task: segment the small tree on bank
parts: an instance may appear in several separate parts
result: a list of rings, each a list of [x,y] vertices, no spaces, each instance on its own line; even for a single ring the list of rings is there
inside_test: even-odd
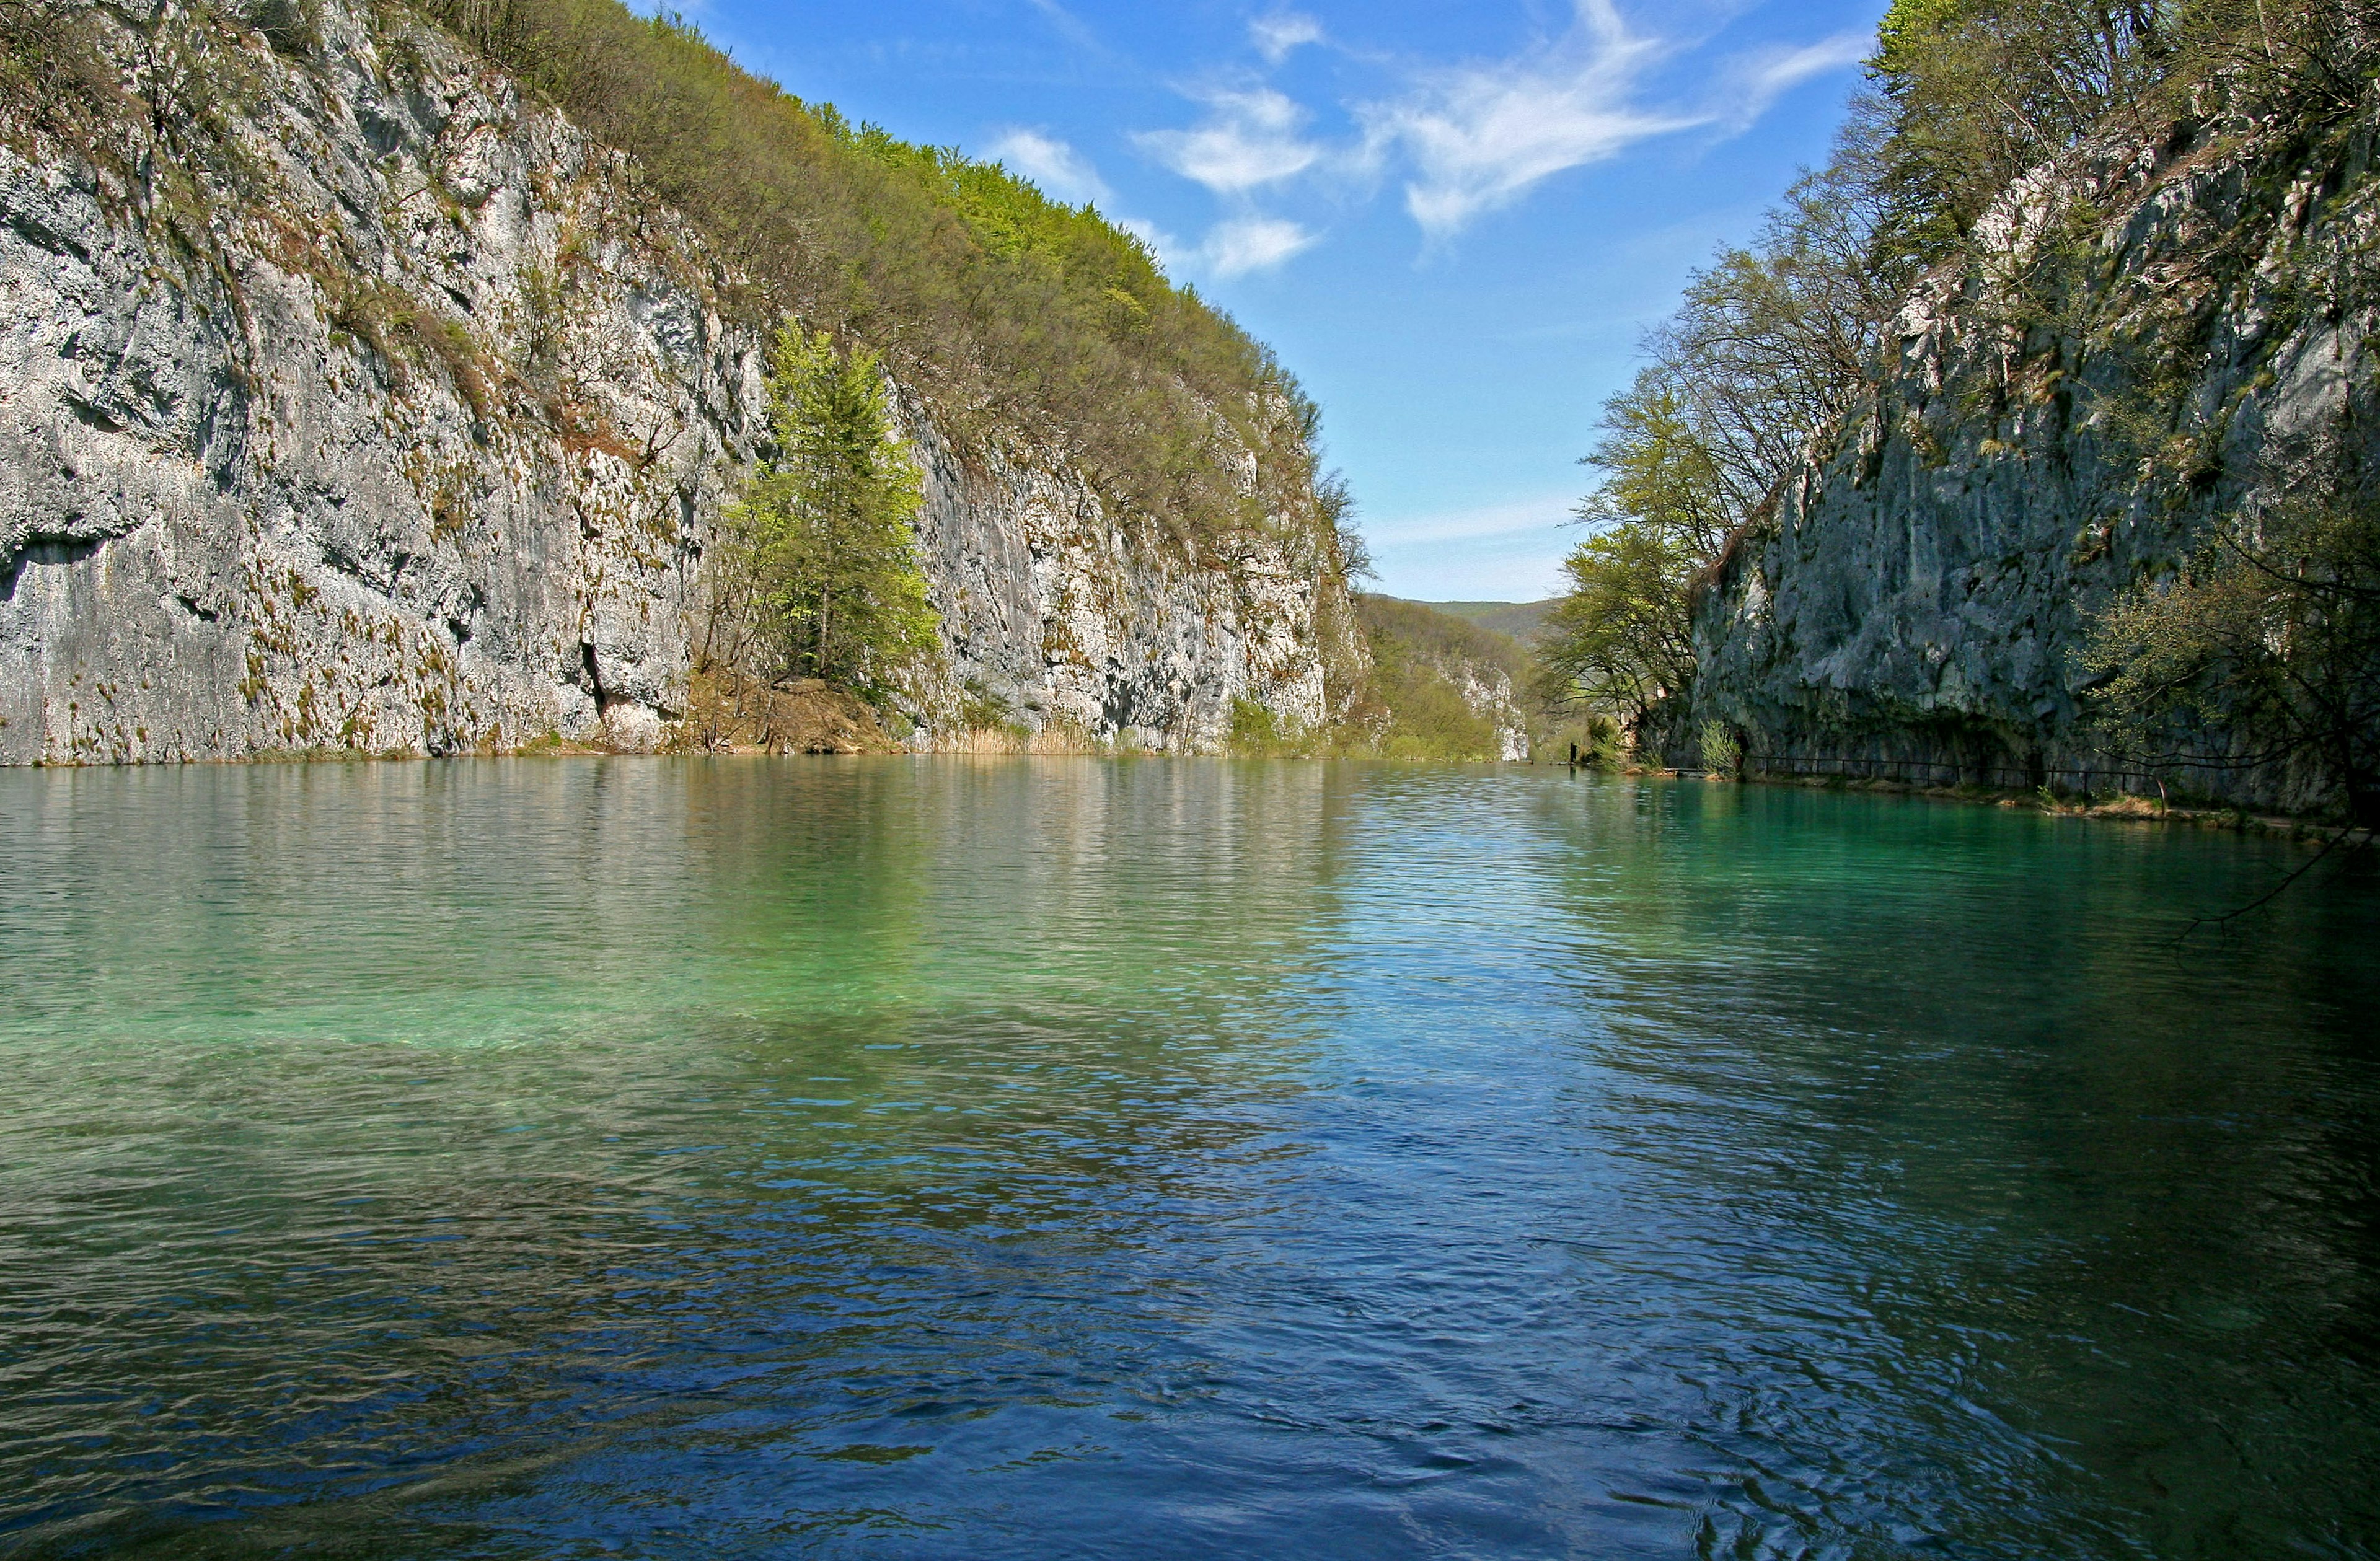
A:
[[[1723,543],[1730,514],[1719,465],[1694,428],[1681,396],[1661,376],[1649,371],[1606,406],[1605,437],[1586,461],[1606,473],[1605,482],[1577,510],[1578,517],[1597,529],[1565,562],[1569,587],[1550,611],[1538,637],[1538,696],[1550,708],[1612,717],[1636,739],[1645,735],[1657,708],[1687,693],[1694,678],[1691,598],[1693,579]]]
[[[880,360],[866,349],[839,354],[827,333],[808,333],[789,323],[779,333],[768,381],[771,424],[778,449],[728,514],[727,611],[743,669],[769,680],[809,676],[861,690],[880,689],[890,673],[933,647],[937,624],[917,554],[915,521],[922,502],[922,475],[893,432]]]

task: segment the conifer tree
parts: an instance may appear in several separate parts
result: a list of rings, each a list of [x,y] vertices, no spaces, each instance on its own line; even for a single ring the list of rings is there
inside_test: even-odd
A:
[[[776,455],[762,466],[731,518],[757,612],[755,650],[779,675],[811,676],[862,689],[880,687],[889,673],[933,646],[937,622],[916,552],[915,521],[922,501],[922,475],[891,427],[884,377],[876,356],[863,349],[840,354],[828,333],[808,333],[790,322],[779,333],[768,384]]]

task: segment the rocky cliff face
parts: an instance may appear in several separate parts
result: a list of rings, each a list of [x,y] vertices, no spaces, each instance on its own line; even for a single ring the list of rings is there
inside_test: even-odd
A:
[[[737,289],[687,228],[639,190],[637,171],[403,10],[333,0],[240,18],[164,2],[91,12],[92,38],[126,94],[82,146],[14,127],[0,150],[0,762],[176,760],[325,748],[420,754],[516,747],[551,738],[650,747],[679,708],[693,650],[711,528],[765,435],[760,325],[732,307]],[[1026,730],[1191,751],[1220,743],[1237,697],[1307,723],[1324,717],[1322,599],[1342,588],[1321,561],[1253,533],[1232,567],[1197,566],[1115,519],[1081,478],[1029,449],[963,462],[911,403],[907,427],[929,476],[920,537],[950,654],[940,689],[992,691]]]
[[[1724,560],[1697,615],[1702,674],[1687,725],[1718,720],[1743,735],[1751,762],[1781,770],[1868,761],[1905,775],[2008,784],[2106,784],[2124,768],[2094,737],[2080,649],[2113,594],[2175,563],[2259,480],[2260,456],[2275,441],[2348,426],[2368,440],[2380,397],[2368,340],[2380,309],[2380,195],[2371,175],[2375,116],[2367,109],[2350,122],[2262,121],[2215,108],[2153,142],[2122,144],[2012,192],[1985,231],[1985,263],[1931,278],[1901,313],[1878,384],[1787,486],[1774,512]],[[2168,771],[2202,791],[2282,805],[2312,803],[2292,776],[2199,764]]]

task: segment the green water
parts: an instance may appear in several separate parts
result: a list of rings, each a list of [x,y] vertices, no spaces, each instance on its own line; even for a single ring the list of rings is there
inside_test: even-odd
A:
[[[711,1555],[2228,1556],[2380,1555],[2380,889],[2368,868],[2325,869],[2229,933],[2178,937],[2189,919],[2250,900],[2303,857],[2280,843],[1900,799],[1569,777],[1564,771],[1160,760],[550,760],[0,774],[0,1555]]]

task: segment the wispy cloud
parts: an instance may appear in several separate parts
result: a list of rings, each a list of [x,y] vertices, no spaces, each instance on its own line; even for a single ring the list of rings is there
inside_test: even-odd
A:
[[[1721,115],[1729,129],[1740,131],[1749,127],[1785,92],[1804,80],[1863,62],[1876,46],[1872,33],[1846,31],[1799,48],[1777,47],[1742,57],[1723,75],[1728,103]]]
[[[1200,254],[1208,270],[1217,276],[1226,278],[1276,267],[1317,242],[1318,236],[1295,222],[1261,216],[1245,216],[1220,223],[1209,233]]]
[[[1560,490],[1488,505],[1383,519],[1368,516],[1361,524],[1381,576],[1376,588],[1399,596],[1427,600],[1536,600],[1555,594],[1561,587],[1561,562],[1577,543],[1564,525],[1576,498],[1573,492]]]
[[[1562,38],[1508,60],[1439,73],[1402,98],[1367,106],[1362,114],[1375,147],[1400,147],[1411,163],[1415,175],[1406,186],[1407,209],[1427,234],[1451,235],[1482,212],[1508,204],[1551,175],[1606,159],[1644,139],[1709,122],[1709,115],[1645,110],[1633,103],[1639,77],[1668,50],[1661,41],[1631,33],[1608,0],[1580,0],[1575,24]]]
[[[1019,127],[1002,134],[990,146],[991,156],[1014,172],[1028,179],[1053,199],[1075,204],[1110,201],[1113,194],[1090,163],[1065,141],[1034,129]]]
[[[1203,96],[1208,111],[1206,122],[1190,129],[1141,132],[1135,141],[1172,170],[1222,195],[1235,195],[1297,175],[1323,158],[1323,148],[1302,135],[1306,112],[1281,91],[1261,88],[1211,91]]]
[[[1110,53],[1090,29],[1057,0],[1028,0],[1028,4],[1045,18],[1054,31],[1072,44],[1092,54],[1104,55]]]
[[[1196,244],[1186,244],[1153,223],[1127,216],[1110,219],[1146,244],[1168,272],[1229,278],[1274,268],[1318,242],[1321,236],[1293,221],[1249,213],[1220,222]]]
[[[1873,44],[1865,33],[1845,31],[1805,45],[1780,44],[1717,59],[1689,59],[1708,39],[1636,31],[1609,0],[1575,0],[1569,28],[1500,60],[1403,70],[1402,85],[1347,107],[1359,134],[1316,133],[1308,109],[1262,79],[1188,90],[1205,115],[1187,128],[1139,132],[1134,143],[1167,168],[1214,191],[1237,216],[1222,223],[1195,249],[1160,247],[1168,257],[1226,275],[1278,264],[1316,240],[1295,223],[1250,212],[1251,196],[1297,180],[1332,200],[1363,200],[1380,178],[1402,178],[1405,207],[1429,240],[1445,239],[1562,172],[1614,158],[1647,139],[1695,129],[1739,135],[1801,81],[1857,63]],[[1296,48],[1323,41],[1321,24],[1303,13],[1281,9],[1249,22],[1249,35],[1266,59],[1277,67]],[[1701,65],[1698,86],[1680,84],[1680,61]]]
[[[1298,47],[1322,42],[1325,36],[1321,24],[1311,17],[1293,12],[1280,12],[1253,20],[1249,25],[1250,37],[1268,62],[1277,66]]]
[[[1484,506],[1383,520],[1366,518],[1362,528],[1368,540],[1379,546],[1406,548],[1494,538],[1524,537],[1559,539],[1578,496],[1564,490]]]

